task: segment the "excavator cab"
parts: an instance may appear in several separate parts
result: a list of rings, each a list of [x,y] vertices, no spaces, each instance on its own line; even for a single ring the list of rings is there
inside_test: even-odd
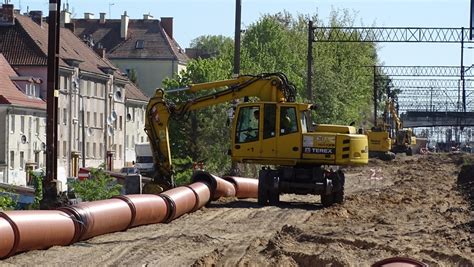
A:
[[[306,112],[311,106],[307,104],[289,103],[255,102],[240,104],[237,108],[233,127],[232,142],[232,159],[239,162],[265,164],[274,164],[295,165],[297,159],[301,158],[301,142],[302,134],[307,132],[307,119]]]

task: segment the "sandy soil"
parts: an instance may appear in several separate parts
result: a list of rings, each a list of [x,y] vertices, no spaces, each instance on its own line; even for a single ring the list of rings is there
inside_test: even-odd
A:
[[[26,252],[4,260],[0,265],[82,265],[93,266],[114,265],[153,266],[200,265],[261,266],[270,265],[293,266],[366,266],[381,259],[396,256],[409,256],[435,266],[473,266],[474,255],[472,233],[474,224],[472,206],[467,195],[472,194],[473,173],[465,171],[470,178],[464,177],[465,191],[460,190],[457,181],[461,166],[467,159],[458,154],[401,157],[392,162],[372,161],[368,166],[346,169],[346,204],[324,209],[320,206],[318,196],[285,195],[281,199],[285,202],[279,207],[258,207],[255,200],[243,200],[227,199],[216,202],[201,210],[184,216],[168,224],[160,224],[139,227],[123,232],[104,235],[66,247],[54,247],[47,250]]]

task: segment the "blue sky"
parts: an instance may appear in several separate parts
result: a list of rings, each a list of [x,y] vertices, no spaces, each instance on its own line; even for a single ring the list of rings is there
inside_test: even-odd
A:
[[[321,0],[242,0],[242,28],[256,21],[262,14],[279,12],[285,10],[293,14],[317,14],[326,22],[332,10],[347,9],[357,14],[356,25],[396,26],[411,27],[469,27],[469,0]],[[174,17],[174,37],[183,48],[188,47],[191,40],[201,35],[211,34],[215,35],[220,34],[233,37],[235,14],[235,0],[113,0],[104,1],[76,0],[68,0],[70,7],[77,18],[82,17],[84,12],[92,12],[98,17],[100,12],[109,13],[109,7],[113,18],[118,18],[126,10],[130,18],[142,18],[143,14],[151,13],[155,18],[164,17]],[[385,43],[379,45],[380,59],[386,65],[460,65],[460,44],[393,44]],[[16,7],[21,3],[22,11],[31,10],[42,10],[47,11],[49,0],[11,0]],[[474,61],[474,49],[465,49],[465,65],[470,66]],[[66,0],[61,1],[66,4]]]

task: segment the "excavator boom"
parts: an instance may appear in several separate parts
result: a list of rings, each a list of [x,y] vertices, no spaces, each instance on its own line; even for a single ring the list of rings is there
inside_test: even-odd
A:
[[[181,103],[173,103],[165,97],[166,92],[162,89],[157,89],[156,93],[150,100],[148,104],[146,113],[145,130],[148,136],[153,151],[155,164],[155,175],[154,180],[158,182],[164,188],[170,188],[175,185],[172,178],[173,172],[171,162],[171,157],[169,141],[169,120],[173,118],[177,119],[181,118],[190,111],[199,109],[227,102],[245,97],[256,97],[263,101],[276,102],[294,102],[296,91],[293,85],[289,83],[285,75],[281,73],[269,73],[271,74],[251,75],[244,75],[233,79],[197,84],[193,84],[188,87],[171,91],[185,91],[190,93],[194,93],[207,90],[222,89],[208,95],[197,97]]]

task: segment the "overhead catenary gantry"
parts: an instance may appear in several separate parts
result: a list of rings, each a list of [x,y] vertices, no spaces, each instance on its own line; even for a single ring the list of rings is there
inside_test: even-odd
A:
[[[470,28],[442,28],[420,27],[322,27],[314,26],[312,21],[309,21],[308,28],[308,44],[307,97],[312,100],[312,84],[313,62],[313,43],[318,42],[322,43],[335,42],[351,42],[414,43],[461,43],[461,63],[459,67],[445,66],[430,67],[428,66],[372,66],[374,69],[374,86],[375,86],[376,73],[382,73],[393,76],[420,76],[443,77],[460,77],[461,82],[457,81],[461,104],[461,110],[465,112],[467,107],[465,77],[473,77],[473,72],[472,68],[465,68],[463,64],[463,50],[465,43],[474,43],[470,38]],[[377,118],[377,92],[374,88],[374,118]],[[382,71],[377,72],[377,69]]]

